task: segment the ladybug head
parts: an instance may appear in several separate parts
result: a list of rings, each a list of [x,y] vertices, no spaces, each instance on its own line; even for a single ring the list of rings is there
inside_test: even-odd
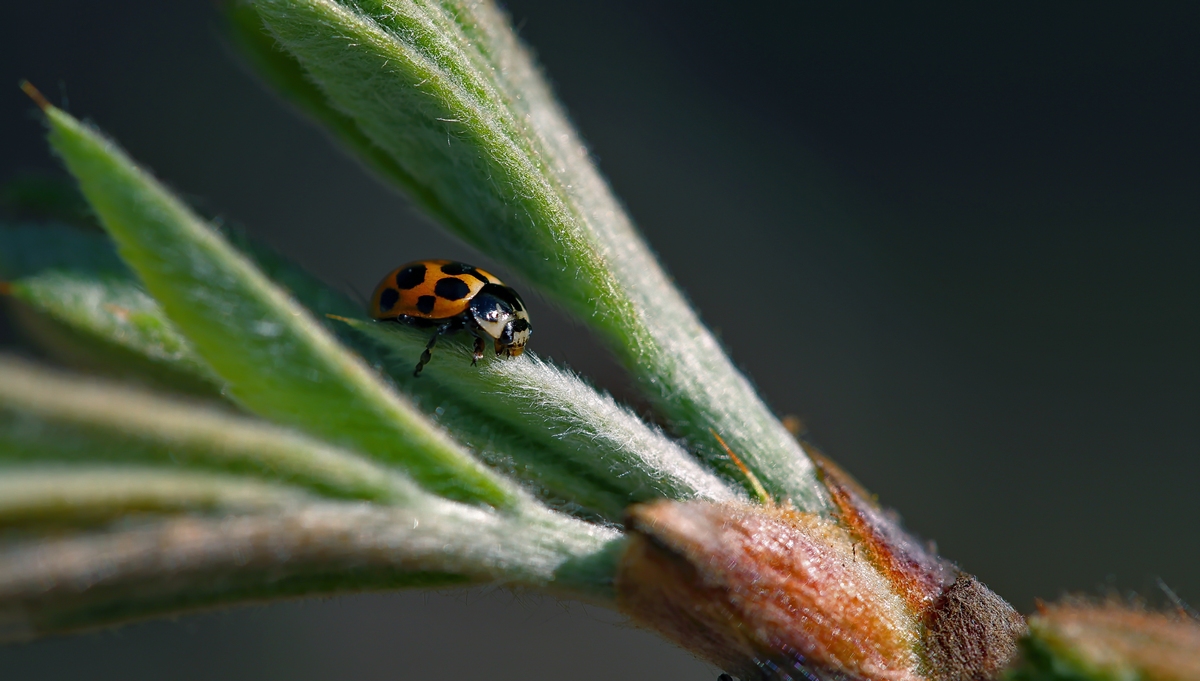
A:
[[[513,289],[499,284],[487,284],[471,300],[469,311],[476,327],[485,334],[494,339],[496,354],[521,355],[532,331],[528,314],[520,297]]]
[[[506,324],[500,337],[496,339],[496,353],[506,352],[510,356],[518,356],[523,353],[524,349],[532,330],[527,317],[523,310],[520,314]]]

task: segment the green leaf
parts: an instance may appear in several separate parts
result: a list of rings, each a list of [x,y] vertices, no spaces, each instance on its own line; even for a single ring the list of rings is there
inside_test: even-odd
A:
[[[337,344],[336,339],[230,244],[133,162],[110,141],[62,111],[46,105],[51,144],[66,163],[126,261],[206,363],[227,383],[230,396],[249,411],[299,428],[405,468],[420,484],[447,497],[507,507],[524,502],[517,488],[487,470],[405,400],[386,387],[368,367]]]
[[[424,374],[419,380],[411,377],[411,363],[406,363],[404,371],[400,372],[399,385],[430,418],[454,434],[455,438],[495,470],[522,483],[524,487],[552,508],[574,515],[620,523],[629,500],[618,482],[604,476],[591,475],[587,468],[576,463],[558,443],[548,442],[543,438],[530,438],[523,431],[496,417],[493,407],[473,404]],[[359,341],[371,341],[360,336]]]
[[[396,503],[413,497],[417,487],[400,473],[357,454],[333,447],[284,428],[216,409],[104,382],[53,372],[0,356],[0,462],[62,462],[78,465],[104,462],[164,466],[251,475],[306,488],[321,495]]]
[[[294,489],[228,476],[125,466],[79,466],[61,467],[0,465],[0,528],[41,524],[91,524],[135,514],[173,514],[183,512],[242,512],[294,506],[305,500],[305,495]]]
[[[180,374],[178,382],[202,383],[214,394],[220,390],[222,381],[196,354],[185,338],[165,319],[156,303],[129,278],[83,276],[73,273],[50,271],[12,282],[11,293],[15,298],[96,341],[107,342],[148,360],[165,372]]]
[[[195,352],[116,254],[115,244],[105,234],[52,223],[47,225],[21,224],[9,226],[0,224],[0,276],[11,278],[8,289],[13,296],[54,321],[50,323],[15,309],[16,322],[43,347],[66,362],[104,372],[136,377],[157,385],[192,394],[214,396],[224,384]],[[360,306],[268,248],[250,239],[239,230],[225,229],[225,237],[271,279],[322,320],[327,313],[358,314]]]
[[[228,605],[296,595],[330,595],[385,588],[434,587],[487,582],[533,587],[599,603],[612,603],[612,563],[624,544],[615,532],[544,511],[507,515],[422,494],[403,509],[350,503],[305,504],[276,511],[218,518],[184,517],[75,535],[0,544],[0,640],[13,640],[217,605]]]
[[[69,328],[61,328],[29,315],[17,315],[23,327],[60,356],[80,365],[80,356],[86,355],[85,366],[144,380],[188,393],[215,394],[221,383],[121,263],[107,237],[70,230],[66,232],[33,226],[0,230],[0,246],[10,246],[11,258],[37,262],[14,270],[35,273],[10,284],[13,296]],[[554,507],[575,513],[584,512],[618,523],[629,498],[603,478],[591,478],[563,457],[560,446],[548,448],[530,440],[483,410],[467,405],[433,381],[407,381],[406,391],[416,398],[418,406],[492,467],[525,481],[528,488]],[[358,311],[357,306],[287,261],[232,231],[233,245],[251,257],[277,285],[281,283],[310,311]],[[140,449],[123,440],[108,447],[109,438],[85,443],[70,441],[58,426],[53,439],[64,443],[52,451],[120,452],[126,456]],[[113,261],[105,268],[95,268],[72,257],[78,246],[91,253],[109,252]],[[336,325],[359,352],[374,353],[377,344],[341,323]],[[382,498],[378,490],[370,490],[363,498]],[[103,352],[111,346],[128,352]],[[205,441],[201,437],[198,447],[204,452]]]
[[[12,320],[41,349],[68,365],[128,378],[185,393],[217,398],[223,382],[191,349],[186,340],[175,329],[121,261],[110,239],[102,231],[81,229],[56,223],[0,225],[0,278],[11,279],[3,287],[15,302],[7,306]]]
[[[438,361],[429,365],[418,379],[412,376],[411,367],[428,341],[428,333],[400,325],[342,318],[347,324],[380,343],[395,355],[390,374],[406,391],[421,392],[434,384],[445,389],[459,401],[504,422],[525,438],[570,463],[578,476],[605,482],[622,495],[618,515],[627,504],[661,498],[725,501],[735,498],[726,484],[691,458],[686,451],[608,396],[597,391],[577,376],[540,359],[528,351],[518,358],[488,359],[473,367],[470,362],[471,350],[465,344],[448,341],[438,345]],[[533,469],[555,465],[531,456],[531,450],[514,452]]]
[[[491,2],[440,2],[304,0],[256,0],[253,4],[275,38],[300,62],[336,110],[353,120],[358,130],[411,178],[397,183],[463,239],[510,267],[598,331],[639,380],[673,429],[714,466],[739,477],[709,429],[721,434],[771,493],[812,511],[828,505],[810,461],[736,368],[660,267],[589,158],[586,150],[500,11]]]

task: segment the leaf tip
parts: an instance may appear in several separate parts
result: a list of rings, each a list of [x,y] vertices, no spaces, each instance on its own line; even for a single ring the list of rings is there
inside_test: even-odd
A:
[[[54,108],[41,92],[28,80],[22,79],[19,83],[20,89],[44,112]]]

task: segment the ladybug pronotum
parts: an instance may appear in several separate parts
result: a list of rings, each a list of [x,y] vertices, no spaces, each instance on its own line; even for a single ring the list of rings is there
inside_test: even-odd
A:
[[[486,339],[493,340],[496,355],[517,356],[521,354],[532,331],[527,311],[519,295],[492,274],[467,264],[448,260],[420,260],[405,265],[388,274],[376,288],[371,299],[370,315],[377,320],[397,322],[420,328],[435,329],[414,371],[414,376],[419,376],[440,336],[462,330],[470,331],[475,337],[472,365],[483,357]]]

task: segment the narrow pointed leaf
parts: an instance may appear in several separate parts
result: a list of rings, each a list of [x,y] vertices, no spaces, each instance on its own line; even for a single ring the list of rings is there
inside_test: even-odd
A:
[[[11,282],[12,296],[70,326],[90,354],[107,345],[118,345],[134,353],[112,358],[126,376],[138,359],[172,370],[167,385],[180,389],[184,380],[202,380],[212,391],[220,383],[169,321],[159,305],[144,292],[113,251],[107,267],[97,268],[74,257],[82,244],[89,253],[110,250],[112,241],[93,233],[30,226],[0,230],[0,245],[12,245],[10,260],[31,261],[9,271],[33,273]],[[425,413],[449,430],[478,457],[500,472],[523,480],[528,489],[555,508],[619,522],[630,498],[606,476],[589,476],[584,466],[574,465],[561,442],[552,437],[531,438],[491,415],[495,407],[487,402],[469,404],[434,380],[412,380],[410,368],[397,375],[403,388]],[[281,284],[312,313],[325,320],[330,312],[358,314],[358,307],[293,264],[235,232],[228,233],[232,244],[248,256],[277,284]],[[369,356],[377,354],[376,342],[338,321],[333,329],[356,350]],[[31,328],[39,321],[25,318],[24,327]],[[138,378],[158,378],[141,371]]]
[[[50,324],[16,309],[16,321],[41,345],[67,361],[126,376],[136,376],[155,384],[192,394],[211,395],[221,389],[224,383],[202,360],[116,253],[115,243],[102,232],[52,223],[41,225],[32,224],[0,225],[0,278],[8,279],[7,293],[54,321]],[[357,314],[360,306],[278,254],[235,230],[226,230],[225,237],[277,285],[282,287],[319,319],[330,313]]]
[[[507,360],[487,358],[477,366],[470,365],[470,351],[463,343],[445,342],[438,347],[439,361],[427,367],[420,378],[413,378],[409,369],[424,347],[427,335],[402,326],[352,319],[342,320],[382,344],[396,355],[392,377],[408,390],[420,390],[425,384],[438,383],[459,399],[504,421],[531,441],[541,443],[595,479],[606,480],[623,495],[623,505],[660,498],[729,501],[735,496],[722,480],[700,466],[683,448],[578,377],[536,357],[531,351]]]
[[[429,417],[454,434],[457,440],[493,469],[516,481],[550,507],[568,514],[619,523],[629,502],[619,483],[606,476],[592,475],[588,468],[577,464],[561,444],[530,436],[494,415],[494,405],[475,405],[424,375],[418,380],[411,380],[411,364],[398,384]]]
[[[293,507],[305,501],[306,495],[295,489],[223,475],[123,466],[69,466],[61,467],[0,465],[0,529],[41,524],[68,525],[90,524],[137,514],[175,514],[183,512],[242,512]]]
[[[546,512],[510,516],[425,495],[407,508],[374,507],[367,504],[311,504],[275,512],[216,518],[178,518],[122,530],[0,545],[0,640],[14,640],[207,607],[302,595],[331,595],[384,588],[437,587],[489,582],[535,587],[602,603],[611,600],[612,561],[622,544],[615,532]]]
[[[37,368],[23,362],[0,356],[0,462],[132,463],[225,472],[270,479],[305,488],[327,496],[356,498],[393,503],[413,497],[417,487],[402,474],[367,458],[320,442],[285,428],[197,404],[108,383]]]
[[[218,397],[223,382],[192,350],[186,339],[176,331],[118,256],[110,239],[102,231],[58,224],[23,224],[0,224],[0,279],[11,303],[5,306],[26,338],[59,361],[72,366],[133,379],[170,390],[209,397]],[[78,201],[86,202],[75,190]]]
[[[95,344],[108,344],[144,359],[154,366],[163,383],[179,385],[184,391],[218,393],[223,382],[194,351],[187,341],[162,314],[157,304],[129,278],[88,276],[65,272],[50,271],[17,280],[10,285],[10,293],[17,299]]]
[[[753,390],[660,267],[589,158],[585,148],[500,11],[491,2],[414,2],[402,0],[257,0],[253,3],[274,36],[307,70],[335,108],[356,121],[357,128],[412,178],[414,199],[437,215],[449,212],[444,223],[460,237],[508,265],[599,332],[629,368],[675,430],[713,465],[737,476],[709,429],[719,432],[771,492],[813,511],[827,504],[808,458]]]
[[[231,396],[249,410],[365,452],[406,469],[421,485],[449,497],[509,507],[521,499],[515,487],[488,471],[408,403],[385,386],[363,363],[339,346],[333,336],[214,231],[107,139],[58,109],[47,106],[51,144],[66,163],[125,259],[179,330],[184,333],[207,364],[228,383]]]

